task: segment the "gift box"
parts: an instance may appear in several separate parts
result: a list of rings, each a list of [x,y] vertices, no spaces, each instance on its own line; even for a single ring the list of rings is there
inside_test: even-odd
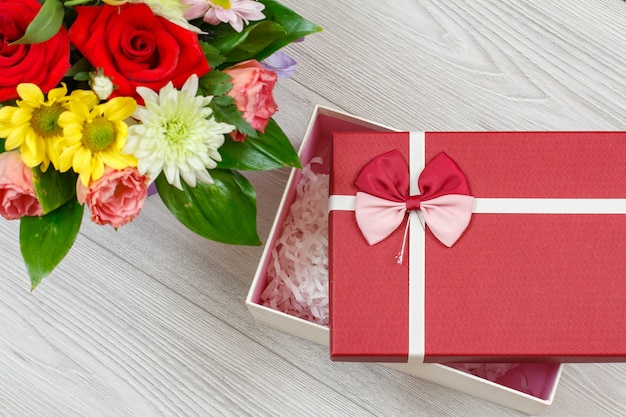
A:
[[[383,365],[411,375],[455,389],[495,403],[510,407],[531,414],[536,413],[551,404],[554,398],[563,366],[555,363],[522,363],[511,371],[497,378],[487,378],[485,373],[467,373],[468,366],[475,367],[492,366],[481,364],[434,364],[385,363]],[[259,323],[295,336],[303,338],[324,346],[329,346],[329,326],[318,324],[267,306],[262,297],[268,286],[268,271],[273,260],[272,253],[276,244],[282,237],[285,223],[291,207],[297,199],[297,189],[302,180],[303,171],[295,169],[291,172],[272,227],[269,234],[255,275],[246,300],[246,304],[254,319]],[[313,165],[314,169],[321,174],[328,174],[330,170],[330,155],[331,133],[339,131],[366,131],[389,132],[392,128],[318,105],[314,111],[302,142],[299,153],[302,164],[306,165],[315,158],[321,158],[323,163]]]
[[[626,132],[382,132],[338,132],[333,135],[329,231],[331,356],[336,360],[408,362],[514,362],[521,361],[572,362],[625,361],[626,350]]]

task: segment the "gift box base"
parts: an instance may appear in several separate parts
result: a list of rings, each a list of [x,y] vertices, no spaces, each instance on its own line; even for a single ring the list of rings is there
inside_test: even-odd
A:
[[[562,364],[538,363],[525,363],[518,365],[515,373],[508,373],[494,382],[443,364],[384,363],[384,366],[473,395],[480,398],[530,414],[535,414],[551,404],[554,398],[562,370]],[[267,285],[267,277],[268,267],[272,259],[272,249],[280,236],[290,208],[296,197],[296,187],[302,176],[301,170],[294,169],[291,173],[257,270],[246,300],[246,305],[255,321],[284,332],[325,346],[329,346],[329,332],[328,328],[262,305],[261,296]],[[394,131],[394,129],[321,106],[316,106],[300,148],[299,155],[304,166],[315,157],[321,157],[324,163],[317,168],[323,173],[328,173],[329,167],[330,145],[331,131]]]

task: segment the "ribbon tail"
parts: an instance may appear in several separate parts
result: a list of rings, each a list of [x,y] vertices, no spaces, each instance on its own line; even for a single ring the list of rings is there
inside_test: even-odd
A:
[[[448,194],[426,201],[422,201],[421,208],[425,222],[435,237],[448,247],[453,246],[463,233],[469,224],[472,212],[473,200],[472,196],[456,194]]]

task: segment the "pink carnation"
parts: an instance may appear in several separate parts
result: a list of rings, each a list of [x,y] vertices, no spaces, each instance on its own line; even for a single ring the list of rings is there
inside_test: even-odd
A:
[[[147,177],[139,174],[135,168],[127,168],[123,170],[114,170],[107,168],[104,175],[97,181],[90,183],[89,187],[84,186],[81,181],[77,181],[77,198],[80,204],[86,203],[91,212],[91,220],[100,225],[110,225],[117,228],[133,220],[140,212],[147,197]]]
[[[252,126],[256,130],[263,132],[273,114],[278,110],[278,108],[273,96],[273,90],[278,78],[274,72],[265,68],[257,60],[248,60],[231,67],[223,71],[231,76],[233,85],[229,95],[234,98],[238,110],[242,112],[244,117]],[[244,141],[246,136],[236,131],[230,134],[235,141]]]
[[[19,219],[24,216],[42,216],[42,211],[40,204],[35,195],[32,179],[32,173],[31,168],[27,167],[22,160],[19,151],[13,151],[0,154],[0,215],[9,220],[14,220]]]

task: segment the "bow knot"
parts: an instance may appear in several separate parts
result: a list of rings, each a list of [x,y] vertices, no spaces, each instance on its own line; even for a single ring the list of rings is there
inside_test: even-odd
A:
[[[444,245],[451,247],[459,238],[469,223],[472,211],[473,199],[464,174],[455,162],[446,154],[442,152],[436,155],[425,167],[418,179],[419,195],[409,195],[409,174],[407,165],[401,153],[396,150],[378,156],[363,167],[355,182],[357,188],[355,213],[358,226],[370,245],[380,242],[393,232],[402,222],[407,211],[420,210],[425,223],[431,231]]]
[[[407,211],[420,210],[421,202],[421,196],[419,195],[410,195],[406,197],[405,205],[406,203],[406,209]]]

